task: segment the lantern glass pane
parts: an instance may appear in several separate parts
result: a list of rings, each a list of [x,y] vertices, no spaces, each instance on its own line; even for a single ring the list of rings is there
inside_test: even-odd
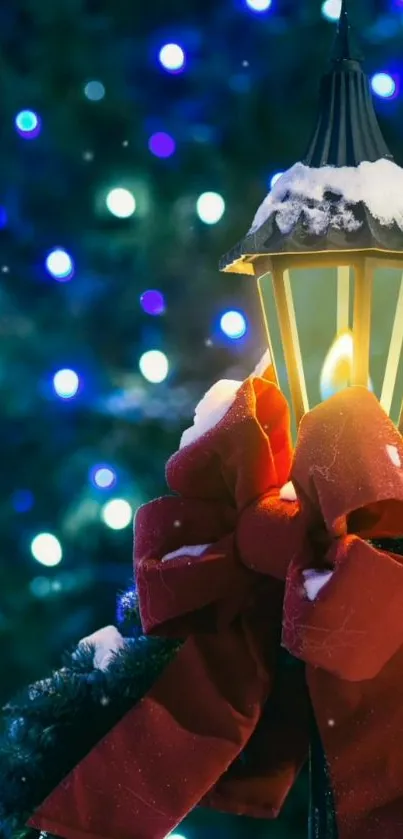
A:
[[[360,337],[359,346],[364,349],[369,334],[369,359],[367,385],[384,403],[394,422],[398,422],[403,399],[403,267],[386,267],[381,261],[369,260],[359,257],[355,268],[342,262],[337,267],[291,268],[285,275],[289,280],[304,374],[302,385],[306,390],[310,408],[351,384],[353,379],[354,328]],[[259,279],[260,296],[272,344],[280,387],[292,405],[293,401],[284,353],[272,275],[267,274]],[[364,369],[368,353],[364,350]],[[354,306],[359,313],[355,319]]]
[[[373,295],[370,364],[370,373],[374,391],[393,420],[397,422],[400,414],[403,396],[403,263],[401,268],[389,268],[377,263],[373,273]]]

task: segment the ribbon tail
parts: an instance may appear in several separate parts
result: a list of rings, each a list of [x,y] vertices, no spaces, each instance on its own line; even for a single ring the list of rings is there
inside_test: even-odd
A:
[[[164,839],[201,800],[215,784],[243,749],[257,725],[269,688],[269,680],[257,665],[241,622],[218,635],[196,636],[189,638],[151,690],[88,755],[42,804],[29,821],[29,826],[69,839],[146,839]]]

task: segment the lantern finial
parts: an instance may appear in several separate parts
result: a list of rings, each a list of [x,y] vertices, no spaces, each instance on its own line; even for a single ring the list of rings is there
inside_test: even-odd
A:
[[[342,61],[362,61],[362,55],[357,45],[350,22],[348,12],[349,5],[347,0],[342,0],[342,4],[335,43],[334,44],[332,55],[332,62],[335,63]]]

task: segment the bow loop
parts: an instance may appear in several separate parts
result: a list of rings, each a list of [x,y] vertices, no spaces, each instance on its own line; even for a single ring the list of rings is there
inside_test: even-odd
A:
[[[263,495],[240,515],[237,526],[237,544],[242,561],[247,567],[260,574],[269,575],[284,582],[290,562],[294,560],[307,565],[313,560],[307,535],[307,526],[304,514],[298,501],[288,501],[281,498],[279,491],[275,490],[267,494]]]
[[[319,405],[304,417],[301,423],[292,471],[292,479],[303,505],[318,528],[323,523],[329,534],[336,537],[353,531],[369,538],[375,532],[379,535],[400,535],[402,528],[403,502],[403,440],[394,424],[381,408],[375,396],[364,388],[353,387],[345,390]]]
[[[168,462],[166,472],[168,484],[172,490],[188,498],[222,499],[240,511],[255,499],[275,487],[279,487],[288,479],[292,458],[289,411],[285,397],[273,383],[257,377],[250,377],[240,387],[235,395],[233,403],[218,424],[197,439],[180,449]]]
[[[231,510],[217,502],[166,497],[146,505],[139,511],[136,520],[134,545],[135,571],[143,629],[149,634],[167,635],[171,637],[185,637],[196,632],[213,632],[224,622],[223,615],[228,614],[239,611],[250,589],[252,575],[239,562],[233,541],[234,517]]]

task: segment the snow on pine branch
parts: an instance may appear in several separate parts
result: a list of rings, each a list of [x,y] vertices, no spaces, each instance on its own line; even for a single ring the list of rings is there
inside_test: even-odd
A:
[[[375,162],[363,162],[357,167],[332,167],[310,168],[301,163],[297,163],[282,175],[257,211],[249,233],[256,233],[272,215],[276,215],[277,226],[284,235],[290,233],[303,213],[306,222],[313,232],[319,235],[331,222],[332,226],[349,231],[357,230],[360,225],[353,212],[354,205],[363,202],[374,218],[384,225],[389,226],[395,223],[403,231],[403,169],[390,160],[381,159]],[[336,205],[325,197],[328,192],[340,196],[340,200]]]

